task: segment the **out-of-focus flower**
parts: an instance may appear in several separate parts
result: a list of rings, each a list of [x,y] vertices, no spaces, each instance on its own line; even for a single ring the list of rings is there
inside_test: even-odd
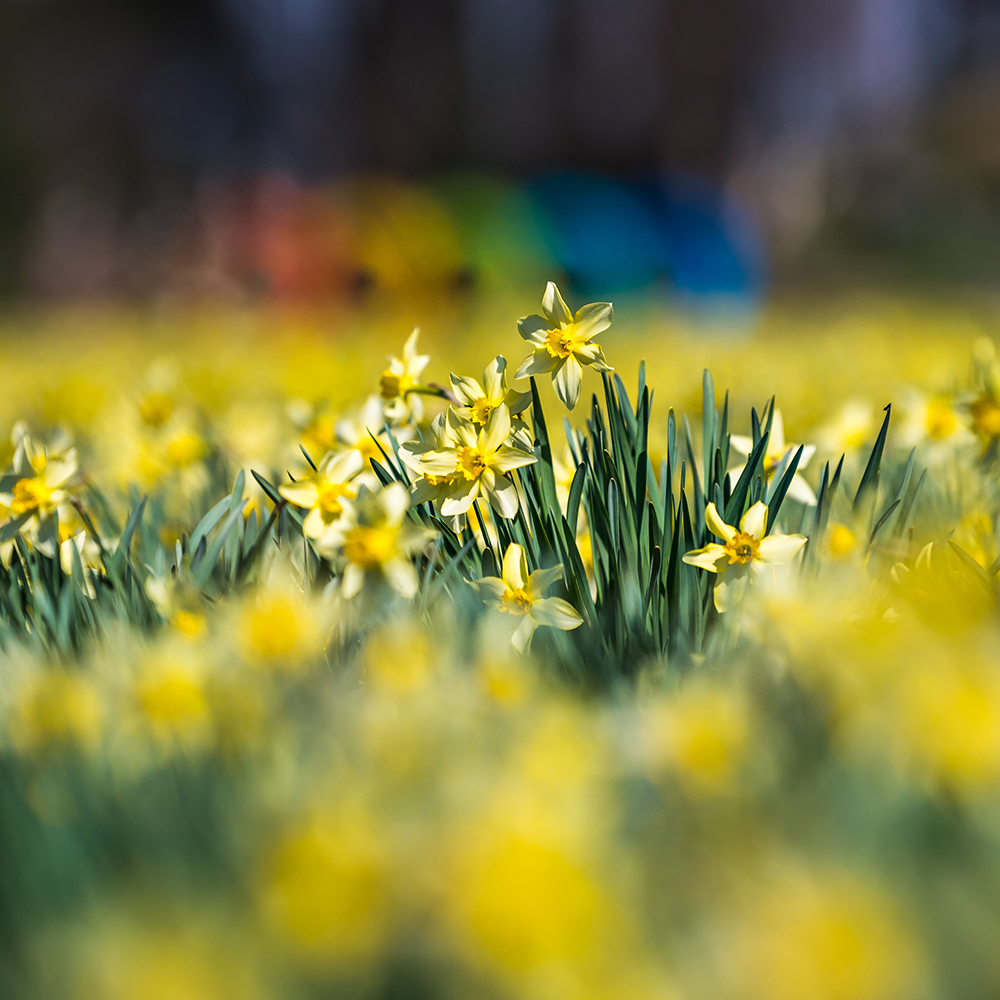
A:
[[[733,994],[747,1000],[899,1000],[913,996],[921,983],[917,949],[890,904],[877,889],[853,877],[833,875],[785,878],[761,891],[758,898],[739,911],[740,923],[723,967],[733,974]]]
[[[870,438],[875,423],[873,407],[869,402],[857,399],[847,401],[840,409],[833,420],[818,429],[816,436],[825,453],[835,457],[842,455],[851,456],[858,452]]]
[[[142,666],[135,682],[135,697],[140,714],[155,737],[167,741],[176,740],[182,744],[195,745],[202,743],[209,737],[211,722],[208,703],[201,674],[189,655],[166,645],[152,654]]]
[[[394,452],[390,438],[384,427],[385,421],[380,398],[372,395],[357,413],[340,419],[336,424],[337,443],[340,448],[355,451],[361,456],[364,464],[358,480],[373,490],[380,485],[371,464],[373,460],[385,465],[387,455],[392,461]],[[400,426],[393,429],[392,434],[398,444],[409,441],[414,432],[411,427]]]
[[[729,788],[745,755],[750,734],[749,714],[745,699],[727,684],[701,684],[692,686],[658,703],[649,718],[649,738],[652,763],[658,766],[667,766],[680,777],[685,786],[696,792],[718,792]]]
[[[516,374],[517,379],[550,372],[556,393],[565,406],[572,410],[578,402],[582,385],[583,366],[590,366],[600,373],[614,371],[607,364],[601,347],[593,342],[593,338],[610,327],[613,317],[612,303],[593,303],[583,306],[575,315],[571,313],[555,284],[549,281],[542,302],[542,315],[525,316],[517,322],[520,336],[534,345],[533,353],[521,363]]]
[[[99,544],[85,531],[81,530],[60,544],[60,565],[64,575],[73,576],[77,558],[83,571],[81,585],[90,598],[96,597],[96,591],[91,574],[104,571]]]
[[[414,328],[404,345],[402,358],[391,357],[379,380],[379,393],[382,400],[385,418],[392,423],[403,423],[410,419],[418,422],[424,413],[418,390],[422,388],[420,378],[430,359],[430,355],[419,355],[416,351],[420,328]]]
[[[43,670],[27,681],[19,692],[10,726],[10,733],[16,747],[23,752],[36,752],[57,746],[68,746],[86,750],[94,747],[101,736],[104,711],[100,697],[91,680],[81,672],[62,669]]]
[[[491,411],[483,428],[477,431],[474,424],[454,411],[449,411],[448,422],[449,434],[455,444],[451,447],[429,450],[420,455],[416,464],[422,475],[434,477],[449,477],[441,494],[441,514],[447,517],[466,513],[481,494],[501,516],[510,519],[516,515],[518,506],[517,490],[505,473],[537,461],[534,455],[506,444],[511,431],[510,413],[503,403]]]
[[[450,375],[452,389],[460,405],[455,409],[458,413],[479,427],[485,426],[490,413],[503,403],[512,415],[522,412],[531,403],[531,395],[507,387],[506,371],[508,362],[499,354],[484,370],[481,384],[471,377]]]
[[[376,493],[366,490],[350,506],[349,515],[341,520],[320,540],[318,547],[321,555],[344,562],[341,593],[349,599],[360,591],[367,575],[376,573],[382,575],[401,596],[410,599],[417,591],[418,577],[410,558],[425,547],[435,534],[427,529],[402,524],[410,503],[407,491],[403,484],[393,483]]]
[[[294,951],[320,960],[353,961],[369,956],[377,949],[388,926],[390,911],[390,883],[385,850],[377,827],[370,818],[345,810],[345,815],[315,817],[285,835],[274,848],[263,874],[260,896],[261,911],[267,925]]]
[[[974,438],[968,427],[964,424],[961,413],[950,396],[943,394],[928,396],[913,390],[904,402],[904,417],[899,429],[899,440],[903,447],[920,449],[925,460],[934,463],[941,462],[954,453],[955,449],[973,442]]]
[[[354,498],[357,494],[358,486],[352,481],[363,467],[363,458],[354,450],[337,454],[331,453],[324,458],[316,471],[311,470],[302,478],[290,484],[284,484],[279,487],[279,492],[286,500],[308,511],[302,529],[308,538],[320,539],[344,513],[345,502]]]
[[[524,548],[512,542],[503,557],[503,578],[485,577],[470,582],[486,603],[500,611],[524,618],[512,636],[512,644],[520,651],[524,650],[534,631],[540,625],[554,627],[565,631],[575,629],[583,623],[583,619],[572,605],[560,598],[544,598],[544,594],[554,583],[562,578],[562,565],[529,573]]]
[[[798,445],[786,444],[781,410],[776,408],[773,415],[770,435],[763,459],[763,472],[766,483],[770,483],[786,456],[790,458],[798,449]],[[787,495],[798,502],[808,505],[816,505],[816,496],[811,487],[799,472],[806,467],[816,451],[816,445],[805,445],[796,471],[789,485]],[[731,435],[730,440],[732,448],[745,457],[749,457],[753,449],[753,438],[737,435]],[[745,463],[729,471],[729,475],[733,484],[737,482],[745,467]]]
[[[325,636],[323,616],[317,602],[298,592],[289,581],[283,579],[262,588],[245,602],[236,621],[238,644],[250,664],[271,670],[289,672],[301,670],[320,656]]]
[[[738,529],[725,523],[719,515],[714,503],[710,502],[706,509],[706,524],[711,532],[724,540],[724,544],[710,543],[703,548],[686,553],[682,558],[685,563],[718,575],[714,588],[714,605],[721,614],[735,606],[743,597],[751,572],[762,573],[767,566],[781,565],[790,562],[807,541],[805,536],[798,534],[765,536],[769,508],[762,502],[758,502],[748,509],[742,518]]]

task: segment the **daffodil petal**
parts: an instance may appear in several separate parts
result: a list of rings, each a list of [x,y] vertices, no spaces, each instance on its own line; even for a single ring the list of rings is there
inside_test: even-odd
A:
[[[566,326],[573,322],[573,316],[565,302],[558,288],[554,282],[548,281],[542,300],[542,308],[544,315],[560,326]]]
[[[492,507],[505,519],[512,519],[516,516],[519,504],[517,492],[513,482],[499,475],[493,486],[487,490],[487,497]]]
[[[724,547],[715,543],[711,543],[701,549],[693,550],[683,555],[682,559],[685,564],[690,565],[715,573],[719,572],[719,563],[728,560]]]
[[[455,395],[462,405],[470,406],[478,399],[487,395],[476,380],[470,377],[456,375],[451,372],[449,380]]]
[[[752,438],[740,435],[732,434],[730,437],[730,445],[731,449],[744,456],[749,456],[753,449],[753,442]],[[738,474],[742,472],[742,467],[738,470],[732,470],[733,475],[738,479]]]
[[[532,603],[529,614],[538,624],[557,628],[563,630],[571,630],[577,628],[583,623],[583,619],[573,606],[561,598],[552,597],[537,600]]]
[[[712,533],[728,542],[736,533],[735,528],[725,523],[719,513],[714,502],[709,502],[706,508],[705,516],[706,525]]]
[[[506,372],[507,364],[506,360],[502,355],[498,355],[486,367],[483,373],[483,384],[485,391],[483,395],[492,402],[502,400],[506,392]]]
[[[497,449],[491,461],[491,466],[500,472],[505,472],[537,462],[537,457],[520,449],[504,445]]]
[[[796,501],[808,506],[815,506],[817,501],[816,495],[809,484],[803,477],[796,473],[793,477],[788,488],[787,495]]]
[[[498,608],[503,608],[502,596],[506,589],[506,585],[502,579],[495,577],[484,577],[474,581],[468,581],[470,585],[478,594],[485,604]]]
[[[572,410],[579,399],[582,385],[582,368],[579,363],[574,357],[570,356],[563,361],[553,374],[553,384],[557,395],[567,408]]]
[[[534,314],[520,318],[517,322],[518,330],[521,337],[526,340],[539,345],[544,343],[546,332],[553,327],[553,323],[545,317]]]
[[[528,579],[528,570],[526,558],[523,547],[516,543],[510,543],[503,557],[503,581],[511,590],[524,589]]]
[[[503,444],[509,435],[511,427],[510,413],[504,404],[500,404],[489,413],[484,430],[480,439],[480,446],[483,451],[489,453],[497,451]]]
[[[527,377],[551,372],[560,361],[543,348],[536,350],[519,365],[515,378],[520,379]]]
[[[762,501],[758,501],[749,508],[741,519],[739,527],[741,532],[747,533],[756,539],[761,539],[766,531],[768,516],[768,508]]]
[[[758,558],[762,563],[770,565],[780,565],[790,562],[807,541],[806,537],[800,534],[780,535],[773,534],[760,541]]]
[[[535,629],[538,624],[529,616],[525,615],[518,627],[513,634],[511,639],[512,644],[519,653],[523,653],[526,648]]]
[[[715,585],[713,597],[716,610],[720,613],[724,613],[734,607],[743,599],[749,579],[749,574],[745,567],[740,566],[720,575]]]
[[[609,328],[613,320],[613,307],[611,303],[603,302],[586,304],[578,310],[574,318],[578,334],[589,339]]]
[[[396,592],[403,598],[410,599],[416,594],[419,581],[417,573],[413,565],[405,559],[398,557],[389,560],[382,565],[382,572],[386,579]]]
[[[318,499],[318,491],[315,483],[307,480],[279,486],[279,494],[285,499],[296,506],[308,509],[314,507]]]
[[[531,596],[536,599],[541,598],[550,587],[563,576],[563,565],[556,565],[550,568],[537,570],[530,575],[527,582],[527,588]]]
[[[461,482],[452,487],[448,494],[441,502],[441,512],[443,516],[450,517],[460,514],[465,514],[471,507],[479,492],[479,482],[475,480],[471,482]]]

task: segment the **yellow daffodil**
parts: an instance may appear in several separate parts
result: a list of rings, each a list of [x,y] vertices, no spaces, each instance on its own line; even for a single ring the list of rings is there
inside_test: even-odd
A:
[[[470,377],[450,375],[450,382],[454,393],[460,405],[455,409],[458,413],[480,427],[484,426],[490,413],[501,404],[505,404],[510,412],[516,414],[527,408],[531,401],[531,393],[523,393],[507,387],[506,371],[508,362],[499,354],[484,370],[482,384]]]
[[[419,395],[413,391],[421,387],[419,379],[430,359],[429,355],[417,355],[417,343],[419,335],[419,328],[414,328],[404,345],[402,358],[390,357],[388,366],[381,375],[379,381],[379,393],[382,400],[385,418],[393,423],[402,423],[409,419],[417,421],[423,416],[422,403]]]
[[[352,499],[357,495],[358,486],[352,481],[363,466],[363,459],[357,451],[353,450],[338,455],[332,453],[325,458],[316,471],[311,471],[305,478],[279,487],[280,495],[290,502],[309,511],[303,524],[303,530],[307,537],[317,539],[341,517],[344,511],[344,501]]]
[[[503,557],[502,578],[486,577],[470,582],[485,602],[500,611],[524,618],[512,636],[512,644],[520,651],[524,650],[537,626],[549,626],[568,631],[580,626],[584,621],[571,604],[560,598],[543,596],[550,586],[562,578],[562,566],[558,565],[547,569],[537,570],[529,574],[525,553],[520,545],[512,542]]]
[[[781,409],[775,409],[770,433],[763,460],[763,470],[766,482],[770,483],[786,456],[790,461],[799,445],[786,444]],[[798,502],[812,506],[816,505],[816,497],[814,491],[800,473],[806,466],[816,452],[816,445],[803,445],[803,452],[796,471],[788,488],[787,495]],[[730,438],[731,447],[747,459],[753,450],[753,438],[732,434]],[[745,467],[745,463],[730,471],[729,475],[733,484],[737,482]]]
[[[593,342],[593,338],[611,326],[613,310],[611,303],[593,303],[583,306],[575,315],[571,313],[555,284],[548,282],[542,301],[542,315],[527,316],[518,321],[518,329],[522,338],[532,343],[534,352],[520,364],[516,374],[518,379],[550,372],[557,396],[570,410],[575,407],[581,392],[583,366],[590,366],[600,373],[614,371],[607,364],[601,347]]]
[[[349,599],[361,590],[367,574],[378,573],[403,597],[410,598],[416,593],[418,582],[417,573],[410,560],[411,556],[426,546],[434,534],[426,529],[402,524],[409,505],[408,491],[402,484],[393,483],[376,493],[364,489],[356,502],[350,504],[345,516],[319,539],[318,549],[323,557],[344,561],[341,593]]]
[[[478,496],[483,495],[500,515],[509,519],[515,516],[519,504],[515,485],[504,473],[538,461],[534,455],[505,443],[511,432],[510,412],[503,403],[491,411],[483,428],[477,431],[476,425],[453,410],[448,415],[449,431],[455,443],[452,447],[430,450],[421,455],[416,465],[424,477],[448,477],[447,487],[442,493],[440,512],[446,517],[467,513]]]
[[[710,543],[702,548],[686,553],[683,557],[683,562],[718,575],[713,592],[715,607],[721,614],[734,606],[743,598],[751,570],[760,574],[766,567],[788,563],[808,540],[801,534],[765,536],[769,510],[763,502],[757,502],[746,511],[741,520],[738,529],[725,523],[712,502],[707,505],[705,516],[707,526],[714,535],[724,540],[724,544]]]
[[[338,447],[356,451],[362,458],[364,466],[357,480],[373,490],[380,486],[371,464],[373,459],[385,466],[385,455],[393,458],[394,450],[389,437],[384,428],[385,423],[381,400],[378,396],[371,396],[358,411],[337,421],[335,427]],[[414,432],[410,427],[396,427],[392,432],[398,444],[410,439]]]

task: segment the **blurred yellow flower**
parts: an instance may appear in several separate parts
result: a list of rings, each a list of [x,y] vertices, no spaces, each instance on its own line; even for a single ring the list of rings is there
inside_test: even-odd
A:
[[[26,753],[37,752],[55,746],[68,746],[86,750],[94,747],[101,736],[104,708],[100,697],[92,682],[81,672],[62,669],[48,669],[40,672],[26,682],[19,692],[12,719],[9,724],[11,737],[16,747]]]

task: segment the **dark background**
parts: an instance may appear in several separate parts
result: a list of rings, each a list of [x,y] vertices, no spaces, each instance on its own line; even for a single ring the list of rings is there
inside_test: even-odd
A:
[[[743,212],[773,280],[810,280],[882,270],[894,280],[991,283],[996,276],[1000,158],[1000,6],[993,0],[133,0],[0,0],[0,285],[7,294],[38,297],[151,295],[172,285],[208,292],[189,279],[206,261],[206,213],[229,197],[229,222],[337,179],[388,174],[420,185],[457,172],[485,175],[530,188],[540,179],[588,176],[609,185],[685,184]]]

